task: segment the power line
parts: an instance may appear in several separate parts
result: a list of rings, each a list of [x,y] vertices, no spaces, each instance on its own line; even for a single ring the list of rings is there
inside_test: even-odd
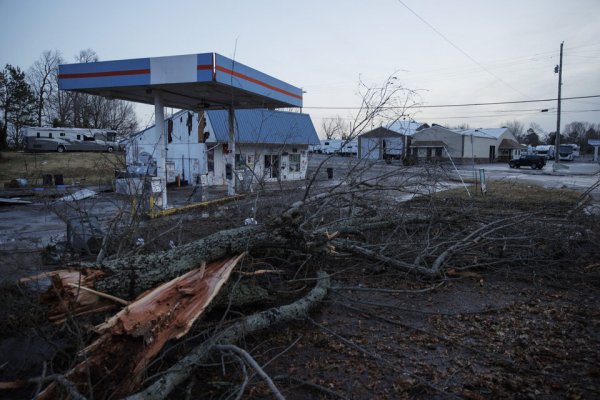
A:
[[[416,105],[407,107],[401,106],[389,106],[379,107],[382,109],[409,109],[432,108],[468,107],[473,106],[481,106],[496,105],[513,104],[534,103],[556,101],[558,98],[551,98],[549,99],[523,100],[515,101],[488,102],[480,103],[447,104],[433,105]],[[303,109],[315,109],[338,110],[359,110],[365,107],[354,106],[352,107],[342,106],[308,106]],[[600,98],[600,95],[589,95],[587,96],[579,96],[562,98],[561,101],[570,100],[583,99],[596,98]]]
[[[401,0],[396,0],[414,15],[436,33],[457,50],[460,52],[485,71],[494,77],[508,87],[513,90],[522,95],[526,97],[530,97],[505,81],[471,56],[457,45],[449,39],[432,25],[424,19]]]

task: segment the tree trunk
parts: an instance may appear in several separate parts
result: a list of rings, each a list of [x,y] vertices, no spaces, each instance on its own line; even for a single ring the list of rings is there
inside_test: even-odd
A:
[[[139,294],[160,284],[200,266],[203,261],[207,263],[224,257],[228,255],[241,253],[247,250],[266,246],[275,247],[289,243],[290,232],[285,232],[281,229],[276,229],[263,225],[251,225],[218,232],[199,240],[177,247],[171,250],[153,254],[142,255],[106,261],[102,264],[86,265],[87,267],[100,268],[107,271],[110,275],[98,279],[94,285],[97,290],[119,297],[127,299],[135,298]]]

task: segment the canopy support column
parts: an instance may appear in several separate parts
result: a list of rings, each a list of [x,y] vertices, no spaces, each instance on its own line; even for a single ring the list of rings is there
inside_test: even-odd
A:
[[[228,147],[226,162],[226,175],[228,194],[230,196],[235,196],[235,181],[234,177],[235,163],[235,142],[234,131],[235,111],[233,105],[230,105],[228,112],[228,126],[229,128]]]
[[[167,206],[166,174],[166,148],[164,130],[164,110],[162,98],[160,91],[156,90],[154,92],[155,118],[155,140],[156,146],[153,157],[157,160],[157,176],[160,180],[161,207],[166,210]]]

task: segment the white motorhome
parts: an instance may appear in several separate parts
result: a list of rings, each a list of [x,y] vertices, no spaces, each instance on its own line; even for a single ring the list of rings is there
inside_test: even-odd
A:
[[[31,152],[45,152],[56,151],[60,153],[67,151],[71,151],[112,152],[119,149],[116,140],[116,132],[111,130],[101,129],[67,128],[31,127],[27,127],[24,132],[25,142],[25,150]]]
[[[321,144],[320,149],[321,153],[326,154],[337,154],[341,152],[342,150],[342,146],[344,142],[344,140],[338,139],[327,139],[325,140],[320,140]]]
[[[354,140],[343,141],[342,146],[340,152],[341,155],[348,156],[356,156],[358,153],[358,140],[354,139]]]
[[[553,159],[555,156],[555,146],[553,145],[537,145],[533,150],[535,154],[543,156],[547,159]]]
[[[574,157],[579,157],[580,153],[580,151],[579,153],[580,148],[578,145],[574,144],[561,144],[559,148],[559,159],[562,161],[572,161],[576,158]]]

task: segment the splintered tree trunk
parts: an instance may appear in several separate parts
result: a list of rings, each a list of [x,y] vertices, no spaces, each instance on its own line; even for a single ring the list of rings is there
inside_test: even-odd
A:
[[[86,386],[93,385],[95,398],[119,398],[139,388],[146,370],[149,364],[169,340],[179,339],[187,334],[194,323],[206,309],[226,282],[235,267],[246,253],[238,256],[204,265],[159,286],[145,294],[105,322],[95,327],[95,331],[101,335],[95,341],[80,352],[83,357],[82,361],[65,374],[66,379],[84,390]],[[58,398],[58,386],[53,382],[36,398],[39,400]]]
[[[107,276],[97,279],[94,285],[95,289],[121,298],[130,299],[147,290],[200,266],[202,262],[210,262],[234,254],[238,254],[248,250],[268,246],[276,246],[288,243],[286,236],[280,229],[275,229],[262,225],[251,225],[218,232],[205,238],[175,248],[171,250],[153,254],[141,255],[108,261],[92,267],[100,268],[109,273]]]

